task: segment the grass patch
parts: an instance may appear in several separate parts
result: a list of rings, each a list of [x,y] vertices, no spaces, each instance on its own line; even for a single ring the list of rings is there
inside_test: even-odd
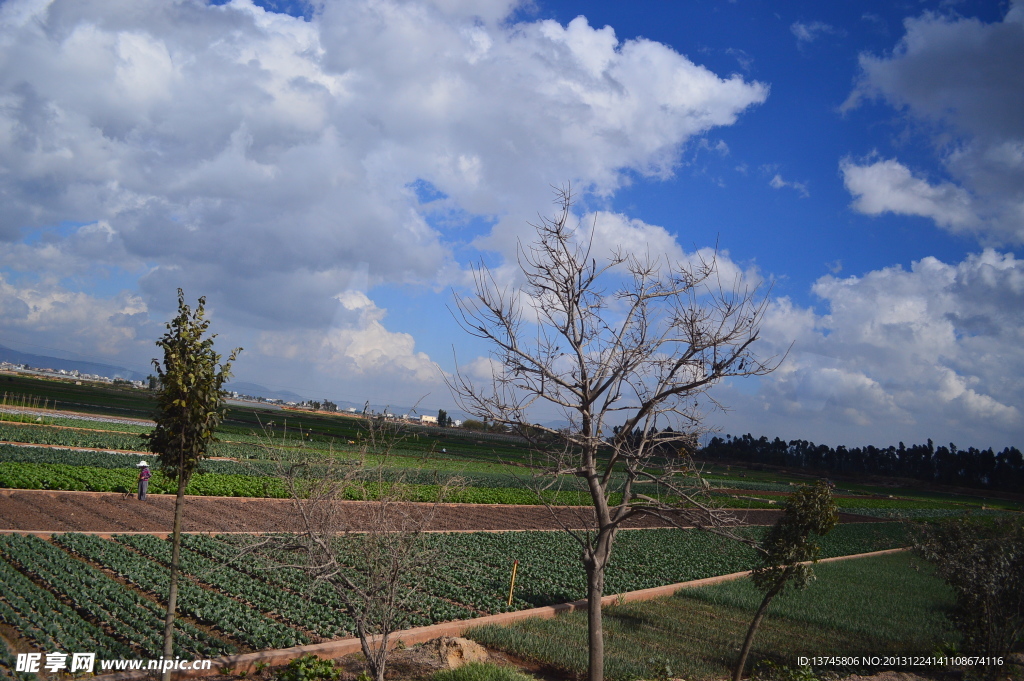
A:
[[[928,651],[930,642],[937,636],[948,634],[944,613],[953,606],[953,593],[934,573],[932,568],[908,552],[872,558],[820,564],[814,569],[819,579],[804,591],[791,590],[773,602],[769,615],[834,630],[880,639],[893,644],[909,643],[920,651]],[[682,591],[677,598],[692,599],[754,611],[763,596],[748,579],[714,586]]]
[[[941,643],[956,640],[943,615],[953,604],[953,593],[933,574],[907,553],[817,565],[818,580],[806,591],[789,593],[776,599],[760,629],[750,656],[752,662],[767,658],[795,667],[797,656],[904,655],[929,654]],[[699,589],[685,590],[670,598],[605,608],[606,674],[611,679],[659,678],[667,675],[694,680],[727,677],[760,596],[749,581],[745,580]],[[586,613],[576,613],[551,620],[527,620],[508,627],[483,626],[467,632],[467,637],[518,656],[533,659],[576,674],[586,670]]]
[[[437,672],[430,677],[432,681],[535,681],[532,677],[511,667],[501,666],[492,663],[472,662],[455,669],[445,670]]]

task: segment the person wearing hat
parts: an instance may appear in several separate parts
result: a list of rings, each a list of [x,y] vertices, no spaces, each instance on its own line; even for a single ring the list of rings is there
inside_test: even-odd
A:
[[[136,465],[139,467],[138,488],[138,500],[145,500],[149,482],[151,475],[147,461],[141,461]]]

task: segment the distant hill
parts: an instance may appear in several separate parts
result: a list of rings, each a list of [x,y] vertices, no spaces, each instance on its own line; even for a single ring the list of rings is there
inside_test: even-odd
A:
[[[306,398],[294,392],[287,390],[274,390],[258,384],[246,382],[236,382],[232,381],[225,385],[225,389],[229,391],[234,391],[244,395],[256,397],[261,397],[269,399],[279,399],[288,402],[303,402]]]
[[[147,380],[147,374],[117,366],[93,362],[59,358],[20,352],[0,345],[0,360],[16,364],[23,364],[31,367],[70,371],[76,370],[82,373],[131,380]],[[287,402],[302,402],[308,399],[322,400],[325,398],[330,399],[331,395],[301,395],[288,389],[274,389],[251,382],[232,381],[225,385],[227,391],[235,391],[241,394],[269,399],[277,399]],[[376,413],[388,412],[398,414],[405,414],[412,411],[412,407],[374,403],[369,405],[369,409]],[[334,400],[341,411],[353,408],[361,414],[365,403],[359,403],[342,400]],[[458,419],[469,418],[466,414],[456,409],[448,409],[449,415]],[[420,407],[416,412],[421,414],[436,415],[437,410]]]
[[[82,373],[131,380],[146,380],[147,374],[117,366],[80,360],[66,359],[20,352],[0,345],[0,360],[16,364],[23,364],[31,367],[70,371],[76,370]]]

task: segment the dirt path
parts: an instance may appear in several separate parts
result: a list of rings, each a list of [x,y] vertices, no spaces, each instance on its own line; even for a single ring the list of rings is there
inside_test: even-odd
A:
[[[152,495],[144,502],[115,493],[9,490],[0,490],[0,531],[62,532],[67,531],[105,532],[167,532],[172,524],[174,497],[170,495]],[[299,528],[289,500],[189,496],[184,531],[201,532],[258,532],[295,531]],[[511,530],[560,530],[560,524],[545,507],[465,504],[441,505],[430,529],[440,531]],[[558,508],[558,519],[572,527],[581,527],[591,515],[589,508]],[[737,517],[747,524],[772,524],[780,512],[774,510],[736,511]],[[352,530],[362,529],[366,522],[365,504],[361,502],[342,502],[351,508],[349,516]],[[650,518],[641,518],[626,527],[664,527],[664,522]],[[863,522],[875,519],[841,513],[842,522]]]

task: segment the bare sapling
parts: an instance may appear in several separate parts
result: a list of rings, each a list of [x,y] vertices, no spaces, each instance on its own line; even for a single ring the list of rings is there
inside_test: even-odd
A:
[[[317,451],[308,447],[274,449],[272,458],[278,462],[278,475],[291,500],[292,512],[298,521],[299,531],[294,535],[265,537],[248,547],[247,552],[256,552],[270,566],[296,568],[310,577],[313,591],[324,586],[334,590],[353,623],[371,679],[383,681],[394,632],[403,628],[422,580],[443,561],[427,534],[438,508],[455,490],[460,483],[456,478],[440,483],[429,501],[412,502],[420,488],[407,482],[402,470],[389,465],[392,451],[402,438],[399,424],[380,418],[368,419],[356,452],[346,453]]]

